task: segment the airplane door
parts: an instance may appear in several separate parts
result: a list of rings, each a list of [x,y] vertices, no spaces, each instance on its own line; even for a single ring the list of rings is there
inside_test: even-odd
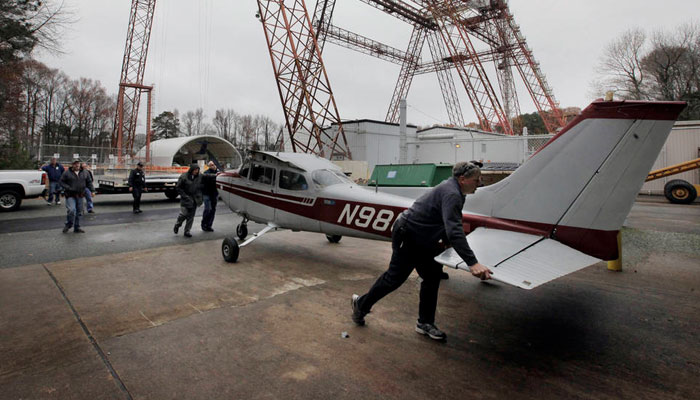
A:
[[[296,229],[316,232],[320,231],[320,222],[315,218],[314,209],[314,204],[312,200],[315,196],[308,182],[310,179],[306,177],[302,171],[291,170],[283,168],[279,170],[278,188],[279,206],[276,212],[276,216],[278,223],[282,226],[292,229]]]
[[[276,171],[274,167],[260,163],[254,162],[252,165],[249,178],[246,183],[251,201],[247,201],[246,212],[250,219],[263,223],[275,221],[275,201],[274,194]]]

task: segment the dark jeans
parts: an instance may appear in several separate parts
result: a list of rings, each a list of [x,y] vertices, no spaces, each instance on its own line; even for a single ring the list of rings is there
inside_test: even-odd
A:
[[[419,322],[433,324],[435,316],[440,280],[441,265],[432,259],[441,252],[437,244],[427,244],[423,242],[413,234],[404,229],[403,219],[399,219],[392,229],[392,256],[388,270],[381,275],[371,288],[369,292],[361,297],[358,302],[360,309],[366,313],[370,311],[373,305],[385,296],[400,287],[406,280],[415,268],[422,279],[420,291],[419,312]]]
[[[203,199],[204,209],[201,224],[202,229],[211,228],[215,217],[217,202],[217,195],[203,195]]]
[[[85,192],[84,197],[85,197],[87,210],[88,212],[92,210],[94,206],[92,198],[92,194],[88,188],[86,188],[84,194]]]
[[[140,210],[140,204],[142,192],[142,189],[140,188],[133,187],[132,190],[132,195],[134,200],[133,203],[133,211]]]
[[[49,192],[47,202],[51,203],[52,202],[53,202],[55,197],[55,201],[57,204],[60,200],[60,193],[62,189],[60,182],[56,181],[51,181],[49,184]]]
[[[185,220],[186,221],[185,226],[185,231],[186,233],[190,232],[194,219],[196,212],[196,207],[190,208],[185,207],[181,205],[181,209],[175,225],[179,228]]]
[[[69,228],[73,227],[76,230],[80,228],[80,223],[79,219],[82,214],[82,204],[83,198],[75,196],[77,197],[65,197],[65,204],[67,211],[66,226]]]

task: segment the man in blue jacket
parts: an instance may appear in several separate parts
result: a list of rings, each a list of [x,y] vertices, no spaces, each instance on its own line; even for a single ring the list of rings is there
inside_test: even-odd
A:
[[[452,176],[416,200],[412,206],[398,217],[392,229],[392,256],[388,270],[381,275],[366,295],[352,295],[353,321],[358,325],[364,325],[364,318],[375,303],[402,285],[415,268],[422,279],[419,298],[419,316],[415,329],[419,333],[436,340],[446,340],[446,335],[434,323],[442,266],[432,259],[444,250],[446,245],[450,244],[470,268],[472,275],[483,280],[490,279],[491,270],[479,263],[469,246],[462,224],[462,211],[466,194],[474,193],[481,180],[481,172],[479,167],[469,162],[461,162],[454,166]]]
[[[50,163],[41,167],[42,171],[46,172],[49,180],[49,192],[47,201],[47,205],[51,206],[54,200],[56,205],[61,205],[60,196],[61,188],[60,181],[61,177],[65,170],[63,166],[59,163],[58,163],[56,158],[52,156]]]

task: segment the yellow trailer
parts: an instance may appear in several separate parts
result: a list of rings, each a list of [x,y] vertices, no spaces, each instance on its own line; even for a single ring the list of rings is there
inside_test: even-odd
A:
[[[697,198],[697,194],[700,189],[700,185],[695,185],[681,179],[675,179],[666,183],[664,187],[664,195],[670,202],[678,204],[687,204],[691,203]],[[652,171],[648,175],[646,182],[689,171],[700,168],[700,157],[693,160]]]

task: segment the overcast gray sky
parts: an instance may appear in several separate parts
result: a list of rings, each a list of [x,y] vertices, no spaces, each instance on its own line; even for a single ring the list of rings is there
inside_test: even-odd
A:
[[[283,120],[280,102],[261,25],[255,17],[258,3],[254,0],[158,0],[144,84],[155,84],[153,115],[176,108],[182,112],[202,107],[210,118],[218,108],[232,108],[241,113],[266,114],[279,122]],[[682,0],[510,0],[510,7],[562,107],[585,107],[592,99],[590,88],[602,50],[611,39],[628,29],[638,27],[651,31],[663,29],[669,30],[700,16],[700,1]],[[86,77],[101,81],[111,93],[116,93],[121,67],[131,0],[64,0],[78,20],[65,35],[63,55],[40,54],[38,58],[51,67],[61,69],[73,78]],[[342,119],[384,119],[400,67],[329,43],[324,49],[324,59]],[[411,27],[358,1],[340,0],[336,6],[333,24],[403,49],[408,43]],[[435,74],[415,78],[408,99],[409,124],[428,125],[448,121]],[[461,99],[466,121],[474,121],[475,117],[462,88]],[[535,107],[522,91],[519,95],[522,112],[533,112]],[[315,0],[307,0],[307,7],[312,11]]]

